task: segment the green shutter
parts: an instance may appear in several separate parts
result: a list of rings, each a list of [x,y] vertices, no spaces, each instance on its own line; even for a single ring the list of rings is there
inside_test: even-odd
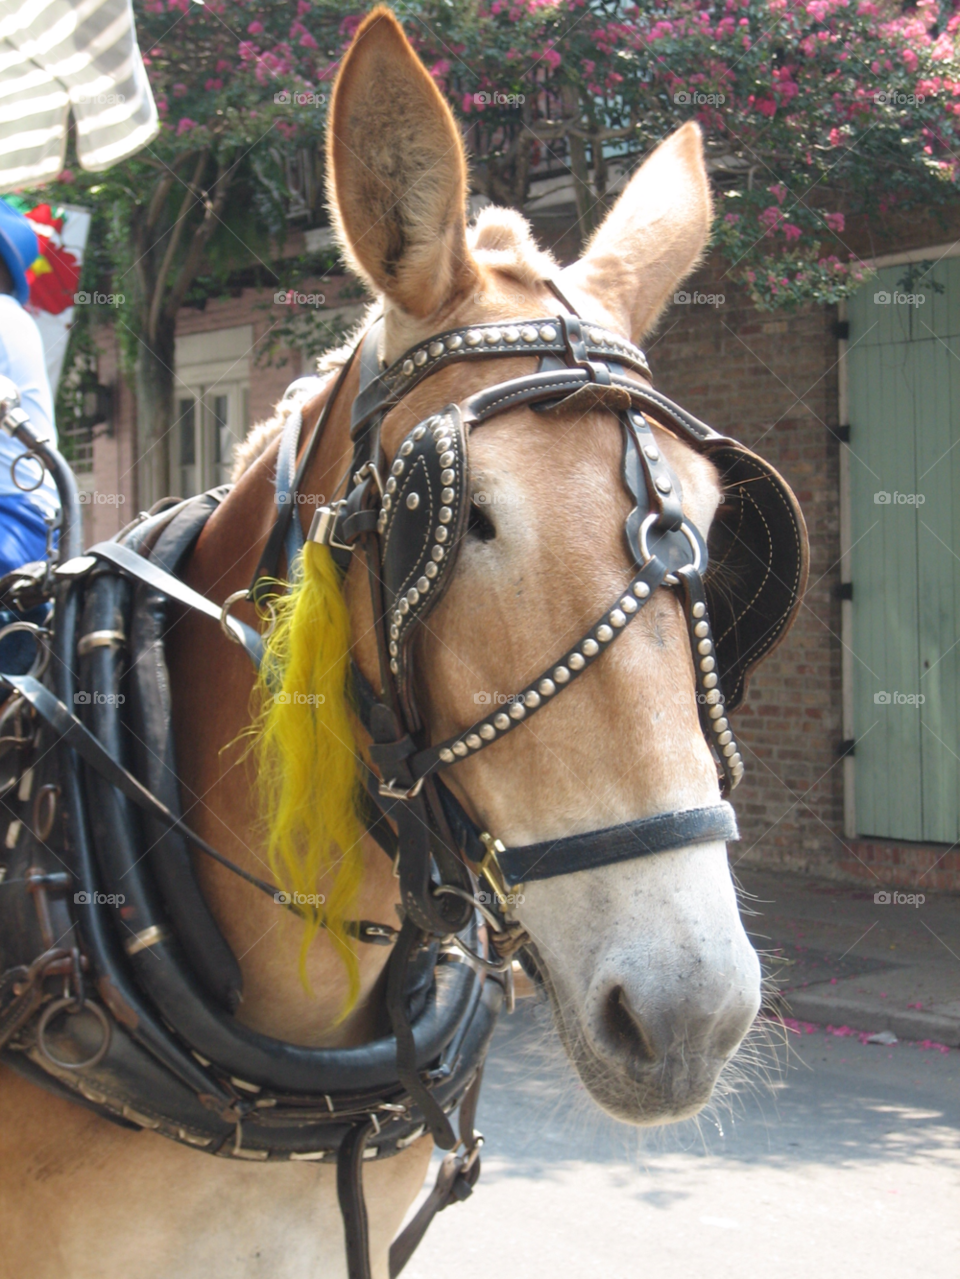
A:
[[[885,268],[850,303],[849,379],[851,540],[850,573],[853,584],[853,676],[857,828],[862,835],[950,843],[960,838],[960,740],[958,726],[960,662],[960,259],[941,262],[917,283],[904,288],[905,266]],[[875,293],[923,293],[922,305],[875,302]],[[877,494],[890,494],[890,502],[877,502]]]

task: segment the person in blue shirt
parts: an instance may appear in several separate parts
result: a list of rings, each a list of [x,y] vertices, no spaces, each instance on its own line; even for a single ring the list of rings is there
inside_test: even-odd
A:
[[[34,319],[23,309],[30,290],[25,273],[39,254],[37,236],[26,219],[0,198],[0,373],[10,378],[20,390],[21,405],[36,429],[56,442],[52,395],[47,377],[42,340]],[[28,562],[45,558],[47,542],[47,517],[57,515],[60,506],[52,477],[45,470],[38,488],[26,493],[14,482],[10,466],[25,450],[20,443],[0,430],[0,577]],[[35,646],[27,634],[15,633],[0,641],[0,669],[22,674],[34,660]],[[32,460],[16,466],[17,481],[30,486],[40,478],[39,464]],[[0,628],[16,620],[39,621],[43,618],[13,613],[0,609]]]

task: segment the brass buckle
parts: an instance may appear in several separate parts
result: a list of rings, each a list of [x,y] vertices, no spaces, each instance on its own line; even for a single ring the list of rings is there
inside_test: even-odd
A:
[[[505,899],[509,894],[509,890],[504,880],[502,871],[497,860],[498,854],[506,851],[505,847],[501,840],[484,831],[480,833],[479,837],[485,848],[486,852],[480,864],[479,870],[493,890],[498,899]]]

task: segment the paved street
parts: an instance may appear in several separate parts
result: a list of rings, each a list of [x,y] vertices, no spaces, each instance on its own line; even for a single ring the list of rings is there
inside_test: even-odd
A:
[[[897,1275],[955,1279],[960,1272],[960,1054],[899,1043],[892,1046],[863,1045],[857,1037],[814,1032],[789,1035],[790,1049],[774,1047],[779,1031],[758,1032],[742,1058],[736,1092],[695,1122],[644,1134],[618,1126],[595,1111],[565,1064],[542,1007],[528,998],[501,1024],[487,1072],[479,1126],[488,1140],[479,1192],[440,1215],[406,1273],[412,1279],[439,1279],[454,1272],[462,1279],[564,1279],[568,1276],[736,1279],[814,1274],[825,1279],[886,1279]]]

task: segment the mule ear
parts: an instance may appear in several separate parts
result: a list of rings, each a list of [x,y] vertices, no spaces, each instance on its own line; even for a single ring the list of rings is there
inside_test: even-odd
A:
[[[352,266],[380,292],[413,316],[427,318],[476,279],[476,269],[466,248],[465,206],[467,193],[466,161],[458,128],[437,87],[413,51],[391,11],[378,6],[361,24],[340,68],[332,103],[328,133],[328,165],[332,213],[343,247]]]
[[[691,120],[660,144],[636,173],[592,239],[581,259],[561,272],[561,285],[594,298],[634,342],[639,342],[653,324],[672,292],[697,262],[707,242],[712,221],[712,206],[699,126]]]

